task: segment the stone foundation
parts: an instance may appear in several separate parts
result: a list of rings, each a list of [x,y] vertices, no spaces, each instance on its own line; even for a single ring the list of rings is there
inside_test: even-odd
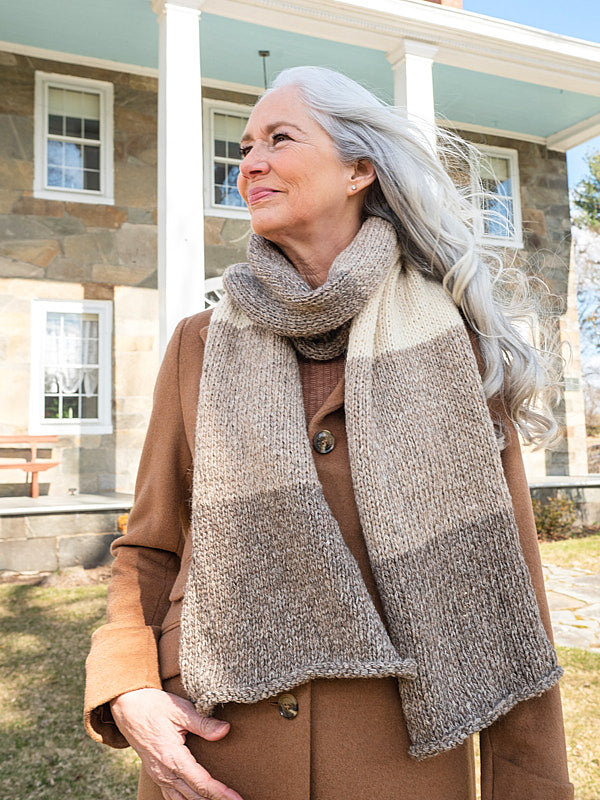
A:
[[[70,513],[0,516],[0,569],[18,572],[37,571],[51,571],[79,565],[87,569],[111,562],[110,545],[119,535],[118,520],[119,512],[82,512]]]

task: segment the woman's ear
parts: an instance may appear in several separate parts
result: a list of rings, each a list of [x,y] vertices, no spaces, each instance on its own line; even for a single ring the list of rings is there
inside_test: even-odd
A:
[[[360,159],[354,163],[353,171],[351,179],[358,191],[366,188],[376,180],[377,176],[375,169],[371,162],[367,159]]]

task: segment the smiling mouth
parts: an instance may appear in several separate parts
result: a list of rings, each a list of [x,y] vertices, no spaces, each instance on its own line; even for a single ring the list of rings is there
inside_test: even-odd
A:
[[[252,205],[258,202],[274,195],[278,193],[277,190],[269,189],[271,188],[258,188],[251,190],[248,194],[248,203]]]

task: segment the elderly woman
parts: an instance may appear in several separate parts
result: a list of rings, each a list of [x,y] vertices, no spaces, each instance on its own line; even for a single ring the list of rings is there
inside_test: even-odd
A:
[[[516,309],[496,298],[491,270],[476,243],[472,205],[453,184],[420,130],[352,81],[328,70],[307,67],[285,71],[254,108],[242,140],[239,188],[253,219],[247,262],[226,270],[221,304],[179,323],[161,366],[127,534],[116,542],[107,623],[95,633],[87,666],[86,723],[92,736],[115,747],[132,745],[141,757],[140,800],[372,800],[473,800],[475,792],[472,734],[479,732],[483,800],[567,800],[574,796],[567,772],[558,679],[529,494],[516,433],[544,445],[557,433],[553,418],[529,405],[549,383],[550,369],[511,324]],[[440,132],[440,153],[451,139]]]

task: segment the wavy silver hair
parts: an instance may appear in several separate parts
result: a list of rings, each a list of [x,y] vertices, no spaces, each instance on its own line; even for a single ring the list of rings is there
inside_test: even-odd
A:
[[[470,326],[477,333],[483,364],[483,387],[487,400],[500,402],[526,442],[537,449],[554,445],[563,435],[551,409],[559,400],[563,362],[547,326],[539,326],[540,347],[530,344],[519,328],[537,329],[543,300],[551,297],[547,286],[538,278],[527,276],[521,269],[503,265],[503,252],[483,242],[485,193],[480,183],[474,189],[472,175],[479,175],[478,165],[482,157],[477,148],[452,132],[436,127],[429,132],[436,141],[436,153],[424,134],[423,125],[409,120],[404,110],[386,104],[350,78],[326,68],[308,66],[286,69],[276,77],[267,93],[286,86],[296,86],[311,115],[332,138],[344,164],[367,159],[374,167],[378,178],[365,193],[364,214],[382,217],[395,225],[406,268],[416,268],[442,282]],[[498,418],[494,419],[499,447],[505,447],[505,432]],[[464,187],[450,177],[457,174],[468,177]]]

